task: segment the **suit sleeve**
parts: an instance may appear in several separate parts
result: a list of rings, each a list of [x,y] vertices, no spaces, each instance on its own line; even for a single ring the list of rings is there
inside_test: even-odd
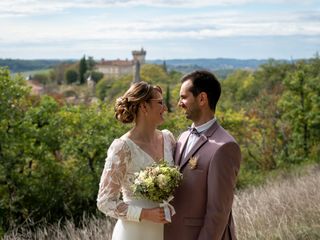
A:
[[[239,146],[234,142],[230,142],[224,144],[216,151],[211,160],[208,171],[207,184],[207,205],[204,223],[199,235],[198,240],[204,240],[208,239],[215,240],[220,240],[228,224],[229,217],[232,207],[234,195],[234,191],[236,184],[236,179],[240,166],[241,155]]]

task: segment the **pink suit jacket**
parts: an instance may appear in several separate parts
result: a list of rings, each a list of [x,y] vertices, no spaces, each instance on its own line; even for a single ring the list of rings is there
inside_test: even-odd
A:
[[[180,166],[180,170],[183,174],[183,179],[181,184],[175,193],[172,203],[176,211],[176,215],[172,216],[172,223],[165,224],[164,235],[164,240],[221,240],[236,239],[233,219],[232,214],[232,206],[234,195],[234,191],[236,184],[236,178],[240,167],[241,155],[239,146],[231,135],[226,132],[216,121],[212,126],[201,135],[191,150],[184,159],[183,155],[190,132],[187,131],[181,134],[178,140],[175,153],[175,163]],[[189,162],[191,156],[198,161]]]

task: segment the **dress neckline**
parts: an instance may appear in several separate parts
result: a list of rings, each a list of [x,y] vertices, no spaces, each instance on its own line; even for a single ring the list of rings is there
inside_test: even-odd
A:
[[[142,152],[152,160],[153,162],[158,163],[161,159],[165,159],[165,137],[163,131],[160,130],[162,136],[163,144],[163,154],[162,158],[156,161],[152,156],[145,151],[137,144],[131,139],[126,135],[122,136],[126,139],[127,139],[134,145]]]

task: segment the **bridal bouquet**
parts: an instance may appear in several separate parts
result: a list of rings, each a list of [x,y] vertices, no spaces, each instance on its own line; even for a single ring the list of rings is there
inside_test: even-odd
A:
[[[174,191],[179,185],[182,179],[182,175],[179,170],[176,166],[171,166],[165,161],[161,161],[148,167],[147,167],[139,172],[135,173],[135,178],[133,186],[133,191],[134,195],[146,199],[156,202],[163,203],[159,205],[164,207],[166,218],[167,221],[171,222],[171,216],[169,208],[170,208],[173,215],[175,212],[173,208],[169,203],[173,198]]]

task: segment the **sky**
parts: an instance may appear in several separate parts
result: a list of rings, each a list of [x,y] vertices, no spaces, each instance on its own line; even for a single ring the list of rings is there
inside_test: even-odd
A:
[[[320,0],[0,0],[0,58],[25,59],[79,59],[84,56],[90,56],[97,60],[102,59],[132,59],[131,51],[143,48],[147,51],[146,60],[153,60],[212,58],[267,59],[289,59],[310,58],[320,51]]]

